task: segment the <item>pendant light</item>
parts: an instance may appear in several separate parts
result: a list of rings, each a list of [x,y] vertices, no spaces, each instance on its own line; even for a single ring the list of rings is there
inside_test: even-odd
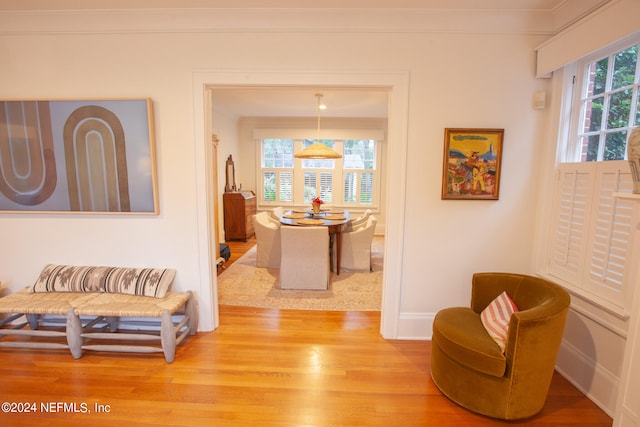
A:
[[[323,94],[317,93],[315,95],[317,99],[317,137],[316,142],[312,143],[311,145],[293,156],[297,158],[308,159],[333,159],[342,158],[341,154],[333,150],[320,142],[320,119],[322,106],[321,101]]]

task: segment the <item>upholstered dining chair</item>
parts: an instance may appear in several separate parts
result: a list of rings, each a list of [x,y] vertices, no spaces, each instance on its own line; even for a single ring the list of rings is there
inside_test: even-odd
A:
[[[361,226],[366,223],[369,217],[372,213],[371,209],[366,209],[361,215],[357,217],[350,220],[347,224],[346,230],[344,230],[348,232],[352,230]]]
[[[270,218],[275,221],[278,222],[284,213],[284,208],[282,207],[275,207],[269,212],[270,214]]]
[[[341,239],[341,268],[346,270],[357,271],[372,271],[371,252],[371,247],[377,221],[375,216],[369,214],[367,221],[355,227],[350,231],[342,233]]]
[[[327,228],[322,226],[281,226],[280,289],[300,289],[327,290],[329,282],[329,237]]]
[[[472,278],[470,307],[453,307],[440,310],[434,318],[431,352],[431,375],[435,384],[443,394],[458,404],[474,412],[491,417],[509,420],[528,418],[538,413],[544,406],[561,342],[570,301],[570,295],[559,285],[538,277],[508,273],[475,273]],[[505,291],[518,310],[509,316],[503,316],[508,325],[505,341],[493,339],[484,326],[481,313]],[[498,340],[504,347],[504,353],[500,346]]]
[[[269,268],[280,268],[280,252],[281,240],[280,231],[281,227],[280,223],[271,219],[268,212],[261,212],[253,216],[253,220],[256,239],[256,267]]]

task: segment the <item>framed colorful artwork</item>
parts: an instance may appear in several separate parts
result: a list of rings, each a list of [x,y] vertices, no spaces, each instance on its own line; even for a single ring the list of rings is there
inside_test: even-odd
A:
[[[499,199],[499,188],[503,145],[504,129],[479,129],[445,128],[443,176],[442,183],[442,199],[495,200]]]
[[[151,99],[119,99],[115,100],[0,100],[0,212],[53,213],[158,214],[158,207],[152,105]]]

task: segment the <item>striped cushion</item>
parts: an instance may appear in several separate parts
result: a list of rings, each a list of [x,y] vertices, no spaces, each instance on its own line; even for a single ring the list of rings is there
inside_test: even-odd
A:
[[[493,300],[481,313],[481,320],[483,325],[489,334],[498,345],[503,353],[506,348],[510,318],[513,313],[519,311],[516,305],[505,291]]]
[[[147,296],[163,298],[171,286],[177,272],[173,269],[127,268],[121,267],[87,266],[55,265],[52,264],[45,266],[36,282],[32,288],[32,292],[103,292]]]

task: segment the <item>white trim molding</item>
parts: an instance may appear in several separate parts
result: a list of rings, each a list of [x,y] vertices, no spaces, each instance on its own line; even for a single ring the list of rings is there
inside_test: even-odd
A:
[[[213,192],[209,169],[207,139],[205,135],[206,123],[205,94],[209,89],[218,87],[267,86],[277,85],[295,87],[303,86],[378,87],[389,91],[388,143],[395,148],[387,151],[387,177],[386,228],[384,262],[381,334],[386,339],[398,339],[399,333],[400,298],[403,281],[403,255],[405,227],[406,184],[408,133],[409,73],[405,71],[379,72],[349,71],[302,72],[297,71],[195,70],[193,74],[195,157],[197,204],[198,249],[200,270],[199,297],[201,305],[211,310],[201,317],[201,330],[212,330],[219,324],[218,309],[215,297],[217,293],[217,277],[211,265],[212,256],[210,242],[214,234],[210,220],[213,215],[213,201],[209,200]]]

